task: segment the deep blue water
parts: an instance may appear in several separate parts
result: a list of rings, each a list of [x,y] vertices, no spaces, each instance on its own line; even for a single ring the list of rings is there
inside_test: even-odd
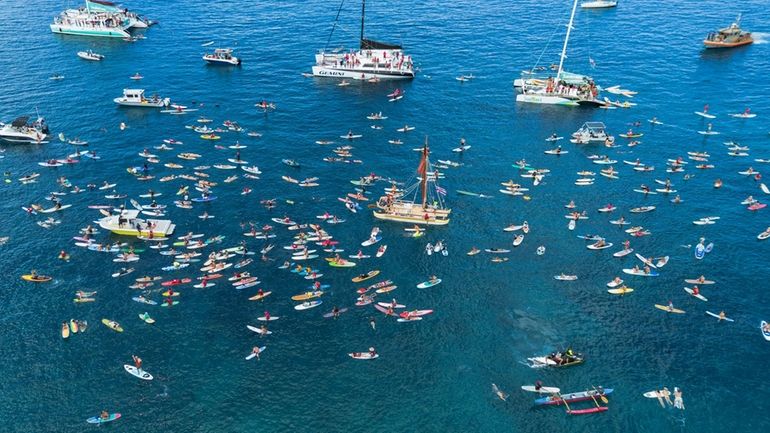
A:
[[[41,146],[5,146],[0,166],[16,178],[33,171],[43,173],[37,185],[4,184],[0,235],[12,238],[0,249],[6,282],[0,294],[1,431],[86,431],[85,419],[106,408],[124,416],[108,428],[118,431],[469,431],[702,431],[766,431],[769,344],[759,335],[758,321],[770,317],[769,299],[764,292],[770,244],[754,239],[769,224],[766,209],[752,214],[738,203],[750,194],[764,200],[757,182],[736,173],[749,167],[765,169],[752,158],[768,158],[768,44],[721,52],[704,52],[699,42],[708,31],[727,25],[742,10],[744,27],[761,33],[769,19],[766,1],[725,2],[623,2],[616,10],[577,13],[567,68],[589,72],[604,86],[618,84],[640,92],[633,109],[613,111],[515,105],[512,81],[520,70],[530,68],[550,39],[543,63],[556,61],[571,2],[419,2],[369,2],[367,36],[403,43],[422,69],[417,79],[404,85],[408,96],[396,105],[386,102],[390,84],[336,86],[334,81],[306,79],[316,49],[323,48],[339,4],[332,2],[131,2],[128,6],[162,22],[137,43],[52,35],[47,24],[67,3],[35,1],[6,3],[0,13],[0,117],[4,122],[39,109],[55,132],[86,139],[103,158],[53,170],[35,164],[73,151],[57,141]],[[186,104],[204,103],[200,113],[220,123],[228,118],[265,135],[260,139],[224,134],[221,144],[246,143],[241,156],[263,170],[260,181],[241,179],[214,189],[220,200],[191,210],[169,209],[180,234],[192,231],[226,235],[225,247],[241,241],[239,221],[267,222],[276,215],[312,223],[325,210],[348,218],[348,223],[327,228],[352,254],[374,224],[382,228],[388,253],[350,270],[332,269],[317,261],[331,289],[318,309],[294,312],[290,296],[304,291],[307,281],[275,268],[285,257],[277,246],[271,263],[255,263],[246,268],[275,293],[261,305],[247,300],[256,290],[235,291],[221,283],[207,290],[184,288],[179,307],[146,307],[130,300],[129,278],[147,273],[172,277],[158,269],[171,261],[148,249],[131,277],[110,278],[118,267],[107,256],[73,247],[69,238],[99,215],[85,205],[107,202],[98,191],[63,197],[74,207],[58,215],[63,222],[52,231],[41,228],[18,207],[43,200],[61,175],[80,186],[110,180],[134,198],[152,185],[167,203],[183,181],[144,184],[125,173],[125,167],[142,163],[137,153],[171,136],[186,143],[177,149],[204,154],[212,164],[234,156],[182,127],[196,118],[116,108],[112,102],[138,70],[146,78],[138,85]],[[453,215],[450,227],[432,228],[422,240],[404,238],[401,224],[376,223],[368,212],[350,215],[335,198],[351,190],[348,181],[371,172],[402,179],[412,175],[423,138],[428,134],[435,159],[457,158],[449,151],[464,136],[473,147],[444,181]],[[622,298],[607,294],[604,284],[636,260],[588,250],[575,234],[601,233],[618,246],[627,237],[596,210],[610,201],[654,234],[631,241],[644,254],[672,256],[658,279],[625,278],[636,291]],[[349,277],[374,267],[400,286],[392,294],[410,307],[436,309],[420,323],[399,324],[371,310],[352,307],[355,287]],[[549,133],[567,136],[587,120],[604,121],[615,134],[655,115],[667,124],[653,128],[644,122],[642,144],[631,149],[563,144],[570,153],[557,158],[543,154]],[[559,408],[532,408],[532,396],[517,389],[538,379],[571,392],[597,385],[615,388],[606,414],[571,418]],[[717,169],[670,176],[685,202],[675,207],[662,195],[644,198],[630,189],[663,177],[664,160],[698,150],[709,152]],[[604,152],[616,159],[639,159],[657,167],[653,173],[637,173],[621,163],[619,181],[599,177],[593,187],[574,187],[575,171],[600,169],[584,156]],[[499,182],[519,176],[510,164],[521,158],[553,172],[527,202],[497,193]],[[570,345],[587,355],[585,366],[540,372],[520,364],[525,358]],[[342,135],[349,129],[365,134],[352,151],[364,165],[330,165],[320,160],[332,152],[313,142]],[[512,241],[502,227],[525,219],[533,230],[503,265],[489,262],[490,255],[465,256],[469,247],[504,247]],[[246,329],[266,308],[279,317],[260,362],[242,360],[260,338]],[[235,48],[245,63],[239,68],[208,67],[199,59],[208,40]],[[686,412],[663,409],[640,394],[663,385],[684,389]],[[359,4],[348,1],[331,44],[354,45],[358,32]],[[719,282],[703,288],[708,304],[687,296],[682,280],[702,274]],[[132,354],[140,354],[156,380],[142,383],[122,370]],[[709,102],[720,136],[706,138],[696,133],[706,122],[691,113]],[[591,216],[569,233],[563,205],[571,198]],[[90,321],[88,332],[61,340],[58,325],[69,317]],[[280,180],[281,175],[320,177],[321,187],[304,191]],[[702,262],[680,245],[695,244],[702,235],[716,246]],[[17,277],[33,268],[56,277],[53,283],[32,286]],[[748,158],[730,158],[721,142],[732,138],[752,148]],[[375,346],[382,357],[374,362],[353,362],[345,353]],[[425,256],[424,243],[445,239],[452,253],[447,257]],[[77,289],[98,290],[96,303],[79,305],[70,302]],[[81,61],[74,53],[88,47],[107,56],[101,64]],[[370,129],[366,114],[382,110],[389,118],[380,132]],[[387,143],[406,122],[417,127],[398,148]],[[688,313],[673,317],[651,307],[670,299]],[[413,287],[432,273],[445,279],[441,285],[421,292]],[[268,213],[258,200],[274,197],[295,200]],[[320,318],[334,305],[352,306],[337,322]],[[98,323],[103,316],[120,321],[127,331],[118,335]],[[279,108],[265,116],[252,105],[263,98],[276,102]],[[748,106],[760,116],[746,121],[726,117]],[[703,314],[724,309],[736,323],[719,323]],[[631,216],[626,209],[643,204],[659,206],[654,213]],[[691,220],[708,215],[722,216],[714,226],[694,226]],[[512,395],[507,403],[497,400],[490,389],[492,381]],[[493,200],[458,196],[456,188],[494,195]],[[579,281],[561,284],[551,277],[561,272],[578,274]],[[288,155],[304,164],[297,173],[279,162]],[[150,327],[136,317],[147,310],[159,321]],[[461,85],[453,78],[471,72],[479,78]],[[55,259],[61,248],[73,254],[69,264]],[[206,223],[194,217],[205,209],[217,218]],[[278,246],[289,242],[291,235],[279,227]],[[212,179],[221,182],[229,173],[211,168]],[[165,152],[161,159],[193,166]],[[711,186],[717,176],[726,183],[719,191]],[[367,324],[370,316],[377,316],[376,333]],[[534,254],[539,244],[548,247],[544,257]],[[64,74],[62,82],[47,80],[52,73]],[[247,185],[255,189],[251,196],[238,194]],[[171,172],[159,164],[156,175]],[[180,270],[172,276],[198,275]]]

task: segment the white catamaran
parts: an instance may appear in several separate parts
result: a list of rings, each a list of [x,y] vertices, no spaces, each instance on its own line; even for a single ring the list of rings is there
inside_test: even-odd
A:
[[[591,77],[564,71],[563,66],[577,8],[578,0],[574,0],[569,22],[555,78],[550,75],[537,74],[535,70],[523,72],[521,78],[514,81],[514,85],[520,92],[516,97],[516,102],[557,105],[574,106],[582,105],[595,106],[605,105],[605,102],[599,99],[599,89]]]
[[[411,79],[415,76],[413,62],[411,56],[404,54],[401,45],[388,44],[364,38],[365,10],[365,0],[362,0],[362,7],[360,41],[360,49],[344,52],[341,48],[330,51],[322,50],[315,55],[316,63],[312,68],[312,76],[322,77],[344,78],[362,80],[395,79]],[[336,26],[336,20],[332,32]]]
[[[392,189],[388,190],[385,196],[380,197],[377,203],[377,210],[373,211],[374,217],[378,219],[415,224],[438,225],[448,225],[451,209],[446,208],[443,197],[447,192],[437,184],[437,179],[442,176],[430,165],[427,138],[422,151],[421,160],[417,170],[417,181],[409,186],[402,192]]]

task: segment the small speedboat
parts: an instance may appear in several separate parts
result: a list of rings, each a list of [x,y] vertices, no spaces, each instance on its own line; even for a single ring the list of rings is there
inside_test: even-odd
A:
[[[91,61],[100,61],[104,59],[104,56],[100,54],[94,52],[90,50],[86,51],[81,51],[77,53],[77,56],[83,59]]]
[[[581,3],[581,8],[586,9],[599,9],[617,7],[617,0],[595,0],[593,1],[589,1]]]

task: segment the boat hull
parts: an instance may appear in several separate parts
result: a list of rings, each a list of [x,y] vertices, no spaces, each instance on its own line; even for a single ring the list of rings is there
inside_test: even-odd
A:
[[[127,31],[116,28],[110,29],[85,29],[57,24],[50,24],[50,28],[53,33],[80,36],[98,37],[121,38],[130,38],[131,36]]]
[[[348,69],[325,66],[319,66],[317,65],[312,67],[312,76],[318,77],[364,80],[375,78],[386,80],[406,80],[414,78],[414,73],[410,71],[367,69]]]
[[[516,97],[516,102],[549,105],[574,106],[580,106],[577,101],[558,96],[547,95],[529,94],[518,94]]]
[[[704,46],[708,49],[733,48],[747,45],[751,44],[755,41],[752,38],[744,40],[735,42],[723,42],[708,40],[703,41]]]
[[[435,219],[437,218],[430,218],[427,220],[421,217],[417,217],[408,215],[395,215],[382,212],[374,211],[373,214],[376,219],[413,224],[428,225],[438,225],[436,226],[447,225],[449,222],[449,218]]]

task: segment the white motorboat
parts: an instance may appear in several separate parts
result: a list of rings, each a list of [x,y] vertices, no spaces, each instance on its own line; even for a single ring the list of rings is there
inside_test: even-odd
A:
[[[140,210],[124,210],[117,214],[111,215],[104,211],[105,217],[95,222],[101,227],[118,235],[154,237],[161,238],[172,234],[176,226],[170,220],[144,219],[138,218]]]
[[[169,106],[170,102],[170,98],[161,98],[155,95],[148,99],[144,97],[145,89],[123,89],[123,96],[113,99],[116,104],[124,106],[139,107],[160,108]]]
[[[0,139],[10,142],[19,143],[39,143],[44,141],[49,131],[44,119],[40,117],[32,123],[28,123],[29,117],[24,116],[16,119],[9,124],[0,123]]]
[[[365,6],[365,0],[362,0],[362,14],[360,38],[360,49],[347,51],[337,49],[330,51],[322,50],[315,55],[316,64],[312,68],[312,75],[319,77],[328,77],[346,79],[367,80],[390,79],[412,79],[415,75],[412,57],[404,53],[400,45],[390,44],[364,38]]]
[[[607,141],[613,141],[615,138],[607,134],[605,124],[601,122],[586,122],[577,131],[572,134],[571,142],[578,144],[588,144],[594,142],[599,142],[603,143]]]
[[[232,55],[233,50],[228,48],[216,48],[214,53],[210,53],[206,54],[202,57],[203,60],[211,64],[218,64],[237,65],[241,65],[241,59],[237,57]]]
[[[594,0],[590,1],[584,2],[580,4],[581,8],[586,9],[599,9],[616,7],[618,2],[617,0]]]
[[[91,61],[101,61],[105,57],[102,55],[94,52],[89,49],[90,50],[84,51],[78,51],[77,56],[83,59]]]

